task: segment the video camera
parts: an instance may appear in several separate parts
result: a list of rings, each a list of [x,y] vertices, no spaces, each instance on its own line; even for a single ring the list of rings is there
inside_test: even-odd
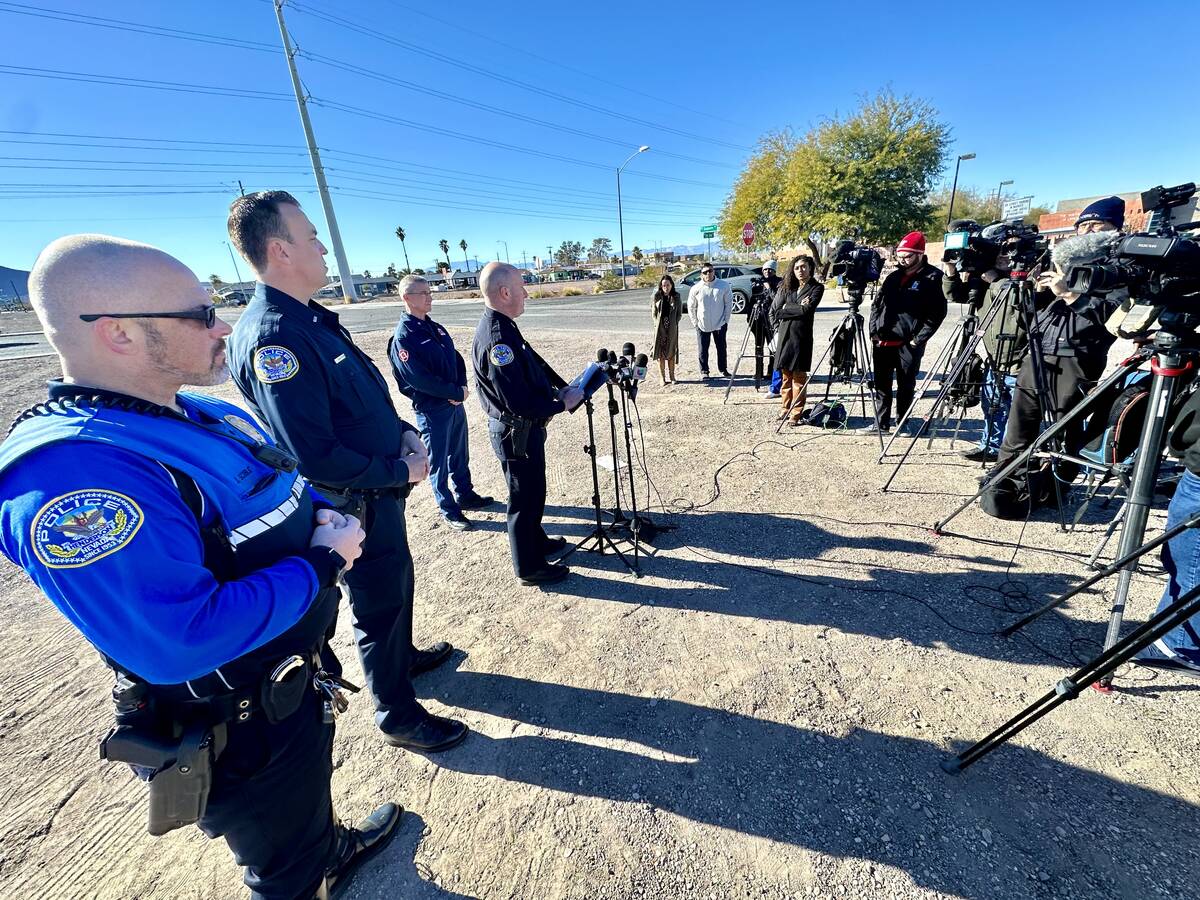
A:
[[[961,220],[954,223],[954,230],[946,233],[944,238],[943,261],[954,263],[958,272],[979,273],[995,268],[1000,249],[999,245],[982,237],[983,226],[971,220]]]
[[[846,287],[853,305],[861,302],[864,289],[868,283],[877,282],[882,272],[884,263],[883,258],[874,248],[857,244],[851,240],[843,240],[835,247],[830,274],[839,278],[839,282]]]
[[[1010,260],[1012,269],[1028,271],[1044,257],[1049,248],[1048,242],[1040,234],[1037,226],[1018,222],[995,222],[983,228],[971,220],[962,220],[958,230],[946,233],[943,260],[953,262],[959,272],[979,273],[998,268],[1007,268]],[[1006,257],[1005,264],[1000,264],[1000,256]]]
[[[1067,275],[1068,290],[1081,294],[1105,294],[1125,288],[1136,304],[1168,307],[1189,307],[1200,301],[1200,243],[1195,236],[1180,234],[1200,228],[1200,221],[1177,226],[1170,224],[1169,209],[1186,204],[1196,193],[1196,184],[1187,183],[1168,188],[1158,186],[1142,193],[1143,210],[1152,213],[1151,222],[1162,222],[1154,231],[1133,234],[1114,240],[1105,259],[1096,263],[1072,266]]]

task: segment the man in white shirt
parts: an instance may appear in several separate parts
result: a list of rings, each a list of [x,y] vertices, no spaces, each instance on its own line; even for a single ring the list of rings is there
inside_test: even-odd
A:
[[[733,307],[733,295],[729,283],[716,277],[712,263],[705,262],[701,268],[701,280],[691,287],[687,305],[689,318],[697,331],[699,350],[699,363],[701,376],[707,379],[709,375],[708,359],[710,339],[715,339],[718,368],[722,376],[728,377],[726,336],[729,321]]]

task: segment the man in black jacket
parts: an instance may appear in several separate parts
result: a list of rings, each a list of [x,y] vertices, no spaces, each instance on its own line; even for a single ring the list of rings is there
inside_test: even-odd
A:
[[[872,302],[869,330],[873,345],[873,361],[878,421],[860,430],[860,434],[890,433],[893,377],[896,382],[896,411],[898,419],[903,417],[913,402],[916,380],[925,346],[946,316],[947,304],[941,288],[941,272],[929,263],[925,255],[925,237],[920,231],[912,231],[898,245],[895,253],[898,268],[885,278]]]

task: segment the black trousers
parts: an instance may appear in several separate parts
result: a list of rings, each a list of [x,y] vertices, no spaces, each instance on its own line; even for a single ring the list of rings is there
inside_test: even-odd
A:
[[[315,895],[334,850],[335,830],[330,792],[331,752],[334,727],[323,723],[320,700],[309,690],[299,710],[279,724],[271,725],[261,713],[244,724],[229,723],[227,747],[214,765],[213,782],[205,814],[197,824],[210,838],[224,837],[239,864],[245,867],[244,881],[255,900],[308,900]]]
[[[511,429],[497,420],[489,418],[489,434],[494,451],[500,461],[509,492],[507,511],[507,530],[513,567],[517,577],[527,577],[546,567],[545,557],[550,541],[542,526],[546,496],[545,428],[536,426],[531,429],[523,457],[518,455],[514,446]]]
[[[386,733],[402,732],[416,725],[426,714],[416,700],[409,672],[410,659],[413,651],[412,636],[414,586],[413,561],[408,547],[405,520],[405,500],[390,495],[368,501],[362,518],[366,535],[361,554],[345,577],[350,596],[353,629],[365,677],[376,706],[376,724]]]
[[[1005,465],[1030,446],[1040,433],[1043,421],[1031,357],[1026,355],[1019,370],[1005,433],[995,465],[996,470]],[[1056,418],[1060,418],[1075,405],[1095,384],[1103,372],[1106,362],[1106,358],[1045,356],[1044,363],[1048,391],[1056,413]],[[1083,422],[1080,418],[1063,435],[1065,450],[1076,455],[1081,445]],[[1073,481],[1078,469],[1076,465],[1060,463],[1056,468],[1059,477],[1066,481]]]
[[[895,382],[896,420],[902,419],[912,404],[924,347],[917,349],[906,343],[898,347],[873,346],[873,361],[876,403],[879,411],[879,426],[890,427],[893,396],[893,378]]]
[[[710,339],[715,342],[717,359],[718,371],[723,372],[727,371],[727,346],[726,342],[728,323],[716,331],[708,332],[698,330],[699,358],[699,366],[702,375],[707,375],[709,371],[709,351]]]

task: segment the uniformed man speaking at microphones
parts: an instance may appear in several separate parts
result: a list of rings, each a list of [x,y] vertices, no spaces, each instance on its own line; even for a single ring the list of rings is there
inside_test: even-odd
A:
[[[507,525],[513,568],[522,585],[544,585],[562,580],[570,573],[566,566],[545,561],[567,548],[565,538],[550,539],[542,526],[546,495],[545,454],[546,423],[556,414],[576,407],[583,399],[582,389],[570,386],[527,344],[514,320],[523,313],[528,295],[519,271],[510,265],[493,261],[484,267],[479,279],[486,309],[478,325],[473,345],[473,362],[480,402],[489,419],[489,436],[504,473],[509,492]]]
[[[335,313],[308,298],[326,282],[325,250],[313,225],[292,196],[279,190],[241,196],[232,204],[227,227],[232,241],[254,269],[259,283],[229,342],[230,368],[239,390],[273,433],[278,442],[298,458],[300,470],[330,502],[361,515],[366,536],[361,559],[347,576],[355,634],[366,680],[376,704],[376,722],[389,745],[425,752],[447,750],[467,736],[465,724],[428,713],[416,700],[411,678],[442,663],[452,650],[445,641],[421,651],[412,646],[414,571],[406,534],[405,503],[411,484],[428,476],[428,456],[417,429],[399,419],[386,382],[369,357],[357,347]]]

